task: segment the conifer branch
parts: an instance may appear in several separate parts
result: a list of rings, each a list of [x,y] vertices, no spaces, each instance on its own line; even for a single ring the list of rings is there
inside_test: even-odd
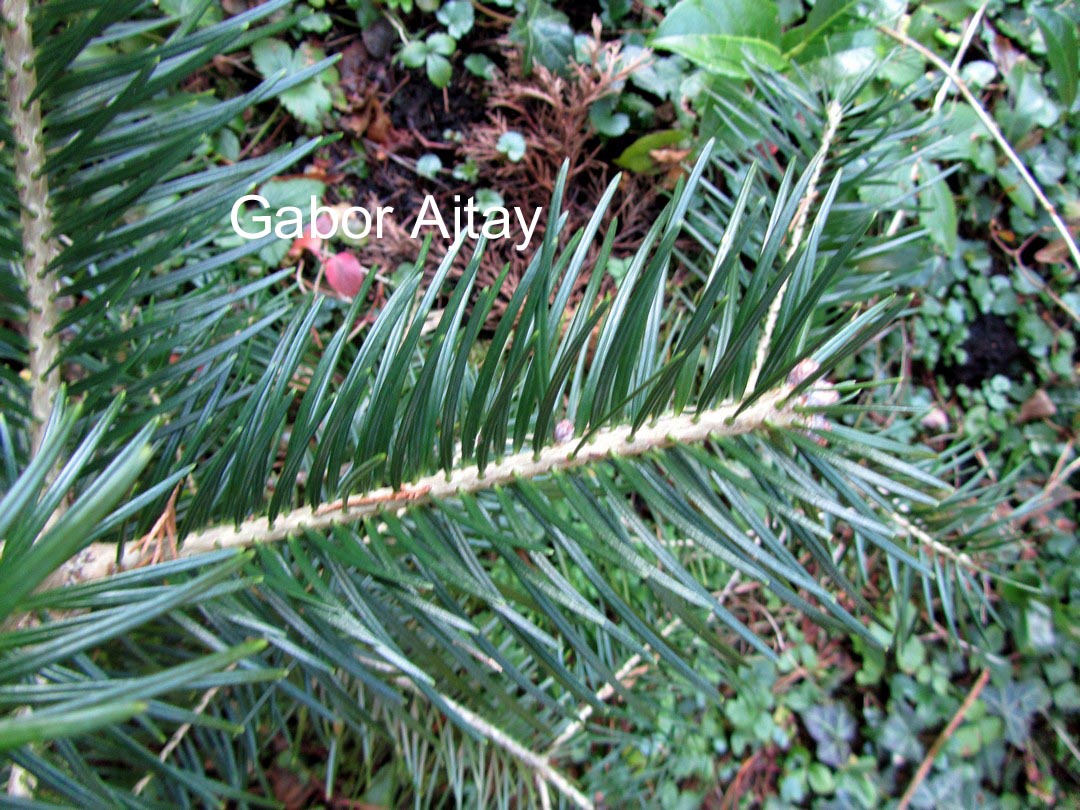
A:
[[[258,543],[277,542],[306,531],[325,531],[334,525],[354,523],[388,509],[396,509],[411,503],[434,502],[560,471],[572,469],[610,457],[634,457],[671,445],[699,443],[713,437],[741,435],[770,426],[787,427],[806,419],[795,412],[793,403],[780,405],[792,390],[787,384],[759,399],[755,404],[739,413],[740,403],[729,403],[695,414],[663,417],[635,432],[627,425],[599,430],[592,441],[579,448],[573,443],[549,446],[537,454],[529,450],[510,455],[481,472],[474,464],[449,472],[435,472],[397,490],[385,488],[314,508],[304,506],[279,517],[272,523],[264,517],[250,519],[237,526],[233,524],[220,525],[186,536],[178,552],[183,559],[225,548],[246,548]],[[130,544],[117,567],[115,543],[93,543],[62,566],[46,583],[46,587],[58,587],[103,579],[119,571],[151,564],[152,548]]]
[[[48,276],[48,267],[54,255],[54,246],[51,240],[52,221],[45,167],[44,135],[39,101],[34,97],[37,85],[28,0],[4,0],[0,5],[0,46],[3,50],[4,81],[13,140],[13,162],[15,185],[19,202],[22,240],[22,260],[27,286],[28,311],[27,316],[28,367],[31,389],[32,449],[36,452],[44,436],[44,430],[60,388],[60,377],[58,365],[59,341],[56,331],[55,283]],[[13,798],[32,799],[36,788],[36,779],[18,764],[12,764],[7,784],[7,794]]]

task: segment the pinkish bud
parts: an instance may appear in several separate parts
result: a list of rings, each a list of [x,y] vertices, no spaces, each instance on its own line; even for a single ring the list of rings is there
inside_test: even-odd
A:
[[[789,373],[787,381],[790,386],[795,387],[802,383],[819,370],[820,364],[811,358],[804,358]]]
[[[574,424],[568,419],[563,419],[556,424],[554,428],[554,438],[556,443],[560,444],[564,443],[573,437],[574,433]]]
[[[921,425],[928,430],[939,432],[949,429],[949,418],[946,412],[939,407],[935,406],[926,413],[921,420]]]
[[[840,399],[840,394],[832,384],[828,383],[823,384],[819,382],[817,386],[811,389],[805,396],[805,404],[809,407],[826,407],[837,404]]]
[[[355,297],[361,289],[365,280],[367,271],[351,252],[343,252],[329,256],[325,261],[324,270],[328,283],[339,295],[349,298]]]
[[[310,251],[316,258],[323,259],[322,251],[324,239],[315,233],[330,233],[333,229],[333,221],[328,217],[324,215],[318,218],[316,228],[309,224],[304,230],[304,235],[294,240],[287,254],[289,259],[295,259],[300,257],[304,251]]]

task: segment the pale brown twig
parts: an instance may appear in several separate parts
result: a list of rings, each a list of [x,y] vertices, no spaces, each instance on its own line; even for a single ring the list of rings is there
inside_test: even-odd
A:
[[[954,70],[959,70],[964,57],[985,12],[987,2],[983,3],[975,13],[965,29],[961,42],[953,58],[952,66]],[[937,113],[944,104],[951,81],[947,76],[934,100],[931,110],[932,115]],[[897,233],[906,214],[905,210],[897,210],[889,226],[886,230],[886,235],[891,236]],[[910,177],[912,183],[917,182],[920,172],[920,165],[917,160],[912,167]]]
[[[901,798],[896,810],[906,810],[919,786],[926,778],[934,761],[945,744],[959,726],[967,712],[971,707],[989,680],[990,674],[989,669],[984,669],[979,676],[962,703],[947,725],[937,737],[918,768],[911,782]]]

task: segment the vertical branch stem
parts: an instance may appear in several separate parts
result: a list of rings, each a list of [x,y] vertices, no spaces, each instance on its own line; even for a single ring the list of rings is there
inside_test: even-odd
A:
[[[842,117],[842,111],[839,103],[833,99],[827,106],[827,119],[818,154],[820,158],[807,186],[806,192],[800,201],[793,220],[788,250],[785,256],[785,262],[793,256],[803,238],[810,210],[818,192],[817,187],[828,154]],[[757,347],[755,358],[746,387],[747,391],[752,392],[756,387],[761,370],[764,366],[788,283],[785,281],[770,306],[766,319],[765,327]]]
[[[0,46],[3,50],[4,85],[13,138],[13,159],[16,189],[20,206],[20,223],[22,235],[22,260],[27,283],[29,369],[31,381],[32,450],[36,452],[42,440],[44,429],[59,390],[60,378],[58,366],[59,341],[54,328],[57,321],[55,286],[48,274],[48,267],[55,254],[51,240],[52,222],[45,168],[45,155],[40,103],[33,98],[37,85],[28,0],[1,0],[0,5]],[[32,799],[36,788],[36,778],[20,766],[13,764],[9,774],[6,793],[12,797]],[[19,712],[30,713],[24,706]]]
[[[4,0],[0,6],[3,18],[0,35],[3,51],[4,79],[13,137],[15,182],[20,206],[20,222],[22,234],[22,257],[30,309],[28,315],[29,370],[31,377],[31,414],[33,422],[33,449],[38,448],[60,386],[60,377],[58,365],[59,341],[55,328],[57,322],[56,287],[47,270],[57,251],[51,235],[53,226],[45,168],[45,151],[40,104],[34,96],[37,84],[28,0]]]

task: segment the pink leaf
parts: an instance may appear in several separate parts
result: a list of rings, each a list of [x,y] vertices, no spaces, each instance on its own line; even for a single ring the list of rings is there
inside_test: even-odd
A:
[[[323,256],[322,250],[324,239],[314,235],[314,228],[309,224],[304,230],[304,236],[295,239],[287,254],[289,259],[299,258],[305,250],[309,251],[317,258],[321,260]],[[318,218],[318,232],[323,233],[328,233],[332,231],[333,221],[325,215]]]
[[[353,298],[359,293],[365,280],[367,271],[352,253],[344,252],[330,256],[325,260],[324,269],[327,280],[331,287],[339,294],[348,298]]]

